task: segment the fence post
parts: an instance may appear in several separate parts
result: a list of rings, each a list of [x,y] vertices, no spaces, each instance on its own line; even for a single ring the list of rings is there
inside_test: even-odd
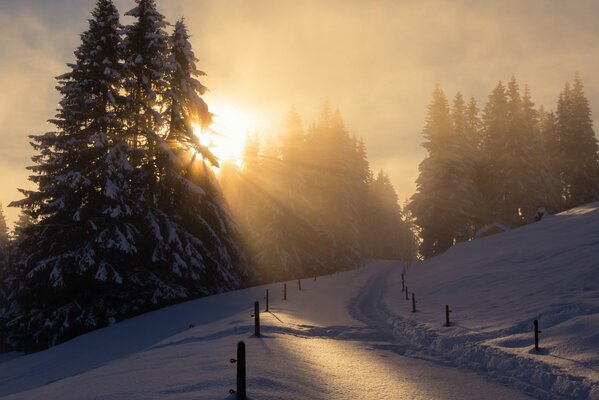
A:
[[[405,280],[403,271],[401,275],[402,285],[402,292],[406,291],[405,290]]]
[[[450,326],[450,322],[449,313],[452,312],[449,308],[449,305],[447,305],[445,306],[446,320],[446,326]]]
[[[412,293],[412,312],[416,312],[416,304],[415,295],[416,294]]]
[[[300,292],[302,290],[301,283],[301,279],[298,279],[298,286]]]
[[[543,332],[541,331],[539,331],[538,320],[535,319],[533,322],[534,326],[535,345],[535,350],[538,351],[539,351],[539,334]]]
[[[269,312],[269,289],[266,289],[266,294],[265,298],[266,302],[265,312]]]
[[[245,344],[243,341],[239,341],[237,347],[237,359],[230,359],[230,363],[236,363],[237,365],[236,391],[231,389],[229,392],[231,394],[236,394],[236,400],[247,400],[246,389],[246,365]]]
[[[287,286],[285,282],[284,285],[283,292],[284,296],[284,300],[287,300]]]
[[[408,297],[408,288],[406,285],[405,290],[405,300],[406,300],[410,299]]]
[[[259,303],[257,300],[254,304],[254,313],[255,331],[255,335],[256,337],[260,337],[260,328],[259,307]]]

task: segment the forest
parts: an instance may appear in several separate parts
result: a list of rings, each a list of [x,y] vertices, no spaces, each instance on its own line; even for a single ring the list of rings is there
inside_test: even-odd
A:
[[[494,222],[512,228],[533,222],[541,208],[552,214],[599,198],[598,149],[587,99],[579,75],[560,92],[555,113],[536,107],[526,85],[522,94],[516,78],[496,85],[482,111],[458,92],[451,106],[440,86],[435,87],[422,133],[427,156],[420,165],[416,194],[402,206],[387,173],[371,170],[365,142],[345,125],[341,112],[326,104],[316,121],[306,125],[296,108],[290,107],[284,132],[277,132],[276,140],[262,141],[256,134],[247,136],[240,164],[225,162],[214,155],[205,136],[215,135],[211,110],[202,97],[206,92],[184,19],[171,25],[159,11],[154,0],[135,0],[136,6],[124,14],[133,20],[124,27],[112,0],[98,0],[66,72],[56,79],[61,98],[56,115],[49,121],[55,130],[30,136],[35,155],[29,170],[36,190],[21,190],[22,198],[9,205],[21,209],[21,217],[10,233],[0,207],[0,324],[4,327],[0,343],[3,350],[36,351],[139,314],[182,301],[268,282],[313,277],[357,267],[368,259],[397,259],[409,262],[435,256],[459,242],[474,239],[481,228]]]

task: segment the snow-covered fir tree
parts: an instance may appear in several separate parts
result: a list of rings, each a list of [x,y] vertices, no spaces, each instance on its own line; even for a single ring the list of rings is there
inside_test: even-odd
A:
[[[32,137],[35,151],[32,181],[38,185],[37,190],[21,190],[26,198],[12,204],[22,208],[37,223],[20,229],[15,258],[12,264],[15,286],[10,288],[9,329],[13,334],[16,346],[33,349],[48,345],[109,322],[113,315],[119,314],[115,307],[123,307],[112,293],[123,284],[124,264],[136,248],[132,240],[136,228],[127,221],[133,211],[133,205],[125,192],[131,167],[127,159],[128,150],[119,116],[121,81],[121,67],[117,50],[120,32],[118,12],[110,0],[100,0],[93,11],[88,30],[81,35],[82,43],[75,52],[75,62],[69,65],[71,71],[57,78],[62,99],[56,118],[50,121],[57,127],[56,131]]]
[[[423,257],[429,257],[439,254],[453,245],[457,239],[468,237],[468,210],[472,209],[471,203],[473,183],[468,161],[464,156],[464,135],[458,134],[454,126],[447,99],[438,84],[433,93],[433,98],[428,108],[428,112],[423,134],[426,141],[422,144],[429,153],[419,166],[420,173],[417,182],[417,192],[412,196],[410,207],[416,222],[420,229],[421,242],[420,252]]]
[[[1,202],[0,205],[0,269],[5,268],[8,257],[10,243],[10,239],[9,232]]]
[[[245,262],[236,241],[237,231],[229,216],[211,168],[203,162],[212,157],[207,149],[202,149],[203,159],[191,164],[191,153],[200,149],[184,136],[190,137],[189,130],[179,133],[177,146],[170,147],[162,111],[173,105],[164,100],[169,87],[168,73],[179,69],[175,63],[168,64],[170,51],[176,53],[178,44],[162,34],[166,23],[151,1],[139,0],[136,8],[129,13],[139,19],[125,29],[126,43],[121,47],[118,12],[110,0],[99,0],[69,72],[58,79],[62,98],[58,115],[53,121],[58,130],[34,137],[35,161],[33,180],[39,187],[33,191],[23,191],[25,199],[16,203],[36,222],[21,231],[16,260],[9,278],[7,317],[10,345],[28,350],[38,349],[67,339],[81,333],[145,311],[186,299],[239,287],[247,274]],[[207,125],[209,114],[205,105],[198,110],[200,85],[178,99],[184,105],[169,113],[185,123],[177,126]],[[195,68],[193,54],[188,43],[183,43],[189,74],[185,79],[192,83]]]
[[[404,219],[395,190],[392,185],[388,175],[381,170],[376,177],[369,182],[367,222],[363,229],[362,236],[364,256],[371,258],[390,259],[401,259],[409,262],[416,258],[417,246],[409,225]]]
[[[595,134],[588,100],[585,96],[581,78],[577,73],[571,86],[568,82],[559,96],[556,115],[560,165],[565,209],[599,199],[598,143]]]

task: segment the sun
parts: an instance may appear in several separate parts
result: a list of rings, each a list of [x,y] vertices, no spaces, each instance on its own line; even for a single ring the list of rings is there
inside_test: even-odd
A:
[[[203,130],[199,127],[196,128],[196,135],[200,138],[200,142],[204,145],[208,147],[220,162],[229,162],[241,167],[242,162],[242,154],[247,134],[253,129],[254,123],[254,119],[251,114],[237,107],[227,105],[211,104],[210,109],[214,116],[213,122],[208,129]]]

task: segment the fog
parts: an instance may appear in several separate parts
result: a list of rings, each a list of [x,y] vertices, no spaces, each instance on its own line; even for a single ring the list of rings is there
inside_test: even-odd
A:
[[[439,83],[450,98],[459,90],[467,97],[474,96],[482,109],[489,93],[498,80],[507,80],[514,74],[521,84],[529,83],[535,103],[552,109],[565,80],[570,80],[576,71],[580,72],[593,112],[599,105],[599,80],[595,74],[599,59],[599,27],[594,19],[599,13],[599,2],[527,1],[480,2],[474,1],[432,2],[385,1],[181,0],[157,0],[159,7],[172,23],[183,14],[187,21],[200,68],[209,74],[202,81],[212,90],[205,98],[206,102],[229,105],[253,116],[251,129],[266,135],[275,135],[282,130],[284,116],[291,105],[295,106],[308,123],[315,119],[325,101],[340,109],[349,130],[365,140],[373,170],[383,168],[388,172],[402,200],[413,194],[419,163],[425,154],[420,145],[426,107],[435,83]],[[53,116],[58,101],[53,77],[66,71],[65,63],[72,61],[79,34],[87,28],[86,20],[94,4],[94,0],[0,0],[0,200],[10,222],[16,220],[17,210],[6,207],[9,202],[21,198],[16,187],[28,187],[26,167],[32,154],[27,135],[42,133],[52,128],[44,121]],[[117,0],[121,16],[134,4],[132,0]]]

